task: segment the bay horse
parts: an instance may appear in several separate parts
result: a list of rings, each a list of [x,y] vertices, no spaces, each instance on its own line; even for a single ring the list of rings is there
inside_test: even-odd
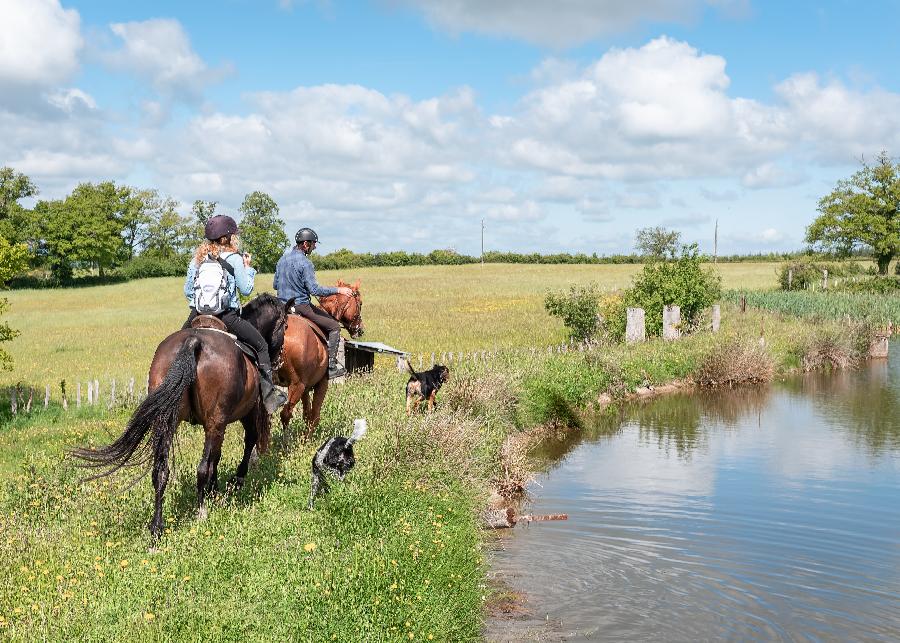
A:
[[[303,417],[307,427],[303,440],[309,439],[318,424],[322,405],[329,386],[327,348],[324,341],[317,334],[306,319],[298,315],[288,315],[281,366],[277,369],[278,383],[288,386],[288,401],[283,407],[280,415],[284,436],[288,435],[289,424],[296,404],[302,402]],[[319,306],[344,326],[353,338],[361,337],[365,331],[362,316],[362,298],[359,291],[360,281],[352,286],[339,279],[337,287],[349,287],[353,292],[353,297],[339,294],[318,298]],[[288,311],[293,304],[291,299],[287,304]]]
[[[148,527],[152,537],[158,540],[163,530],[162,512],[164,492],[170,475],[169,460],[177,427],[183,421],[202,425],[205,433],[203,453],[197,469],[197,493],[198,519],[207,517],[206,496],[217,490],[217,473],[226,426],[231,422],[240,421],[245,431],[243,456],[232,481],[239,488],[247,474],[253,447],[263,454],[269,447],[271,427],[259,393],[259,376],[257,368],[228,334],[214,330],[191,328],[172,333],[159,344],[150,366],[147,396],[133,413],[122,435],[109,445],[97,449],[73,448],[70,453],[84,461],[83,466],[104,470],[88,479],[106,476],[126,466],[146,466],[152,461],[152,482],[155,493],[154,513]],[[281,352],[286,322],[285,305],[272,295],[261,294],[246,305],[240,315],[256,326],[276,355]]]

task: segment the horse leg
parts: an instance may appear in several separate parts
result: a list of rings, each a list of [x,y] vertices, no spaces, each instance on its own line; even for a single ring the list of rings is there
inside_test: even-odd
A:
[[[203,455],[197,469],[198,518],[202,520],[207,517],[206,496],[213,488],[216,482],[218,460],[221,456],[221,449],[224,438],[224,425],[214,425],[206,430]]]
[[[243,457],[231,482],[235,489],[240,489],[243,485],[246,476],[248,471],[252,453],[257,441],[256,414],[255,409],[251,414],[241,419],[242,424],[245,432]]]
[[[149,525],[149,529],[154,540],[158,540],[162,534],[163,528],[162,513],[164,494],[170,474],[169,465],[169,454],[171,441],[165,433],[154,434],[154,460],[152,478],[155,494],[154,514]]]
[[[329,385],[327,379],[323,379],[315,387],[310,407],[310,413],[307,432],[307,439],[311,436],[313,432],[318,425],[320,417],[320,413]]]
[[[302,399],[306,391],[305,383],[299,382],[288,387],[288,399],[286,403],[282,408],[280,415],[284,437],[288,435],[290,421],[293,415],[293,411],[298,401]]]

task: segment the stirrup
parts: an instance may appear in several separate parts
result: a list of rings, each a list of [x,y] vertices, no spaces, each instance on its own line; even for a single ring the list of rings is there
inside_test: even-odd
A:
[[[328,373],[328,380],[339,378],[347,375],[346,369],[342,366],[337,364],[334,366],[329,366]]]

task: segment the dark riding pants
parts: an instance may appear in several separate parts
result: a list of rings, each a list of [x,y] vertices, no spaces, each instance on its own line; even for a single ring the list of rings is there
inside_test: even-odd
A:
[[[225,324],[227,330],[252,347],[258,353],[260,369],[266,372],[271,371],[271,365],[267,343],[254,325],[240,317],[236,309],[230,309],[219,315],[215,315]],[[182,329],[190,328],[191,323],[198,314],[192,306],[189,316]]]
[[[310,304],[294,305],[295,313],[300,315],[310,320],[322,329],[327,335],[334,331],[339,331],[341,327],[339,322],[323,310]]]

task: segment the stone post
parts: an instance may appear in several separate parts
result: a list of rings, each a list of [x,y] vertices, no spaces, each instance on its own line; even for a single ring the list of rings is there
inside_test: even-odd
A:
[[[889,335],[882,333],[876,333],[875,337],[872,339],[869,350],[869,357],[874,358],[887,358],[889,353]]]
[[[717,304],[712,306],[712,332],[719,332],[720,326],[720,320],[721,316],[720,311],[720,305]]]
[[[828,286],[828,271],[827,269],[823,269],[823,290],[827,290]]]
[[[680,326],[681,322],[680,313],[680,307],[675,305],[664,306],[663,313],[663,338],[666,340],[675,340],[680,338]]]
[[[626,343],[633,343],[645,341],[646,336],[645,323],[645,311],[640,308],[627,308]]]

